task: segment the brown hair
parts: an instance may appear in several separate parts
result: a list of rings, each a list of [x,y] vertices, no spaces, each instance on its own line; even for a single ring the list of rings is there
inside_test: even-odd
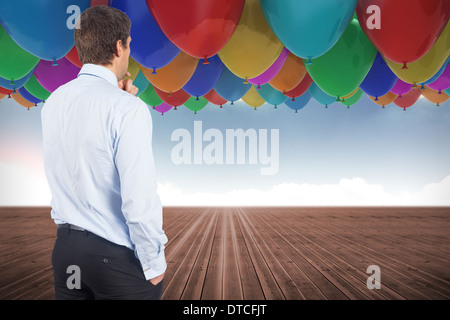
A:
[[[82,13],[76,22],[74,33],[75,44],[79,55],[80,60],[83,64],[88,63],[103,65],[109,65],[116,54],[116,44],[118,40],[122,40],[122,46],[126,49],[128,37],[130,36],[131,21],[125,13],[115,8],[107,6],[95,6],[89,8]]]

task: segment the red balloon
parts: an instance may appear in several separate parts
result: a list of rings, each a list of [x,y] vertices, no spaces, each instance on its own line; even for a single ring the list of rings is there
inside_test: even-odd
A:
[[[154,89],[157,95],[165,102],[169,105],[175,107],[175,111],[177,106],[183,105],[191,96],[182,89],[179,90],[175,92],[169,93],[163,91],[159,89],[155,86],[153,86]]]
[[[359,0],[356,11],[361,26],[365,33],[378,50],[390,61],[404,64],[403,68],[407,69],[407,64],[415,61],[421,58],[429,51],[445,27],[450,16],[450,1],[445,0]]]
[[[69,51],[70,52],[66,54],[66,58],[73,64],[80,68],[82,68],[82,64],[79,58],[79,55],[76,46],[75,46]]]
[[[166,1],[156,0],[146,0],[149,8],[158,24],[163,32],[178,48],[192,56],[200,59],[204,58],[206,64],[208,58],[218,53],[230,39],[236,28],[241,16],[244,6],[245,0],[177,0]]]
[[[418,88],[413,88],[412,90],[405,94],[396,98],[394,101],[395,104],[405,110],[409,107],[413,105],[419,98],[421,95],[420,89]]]
[[[0,94],[7,95],[8,95],[8,98],[12,98],[11,97],[10,95],[15,91],[13,90],[11,90],[1,87],[0,88]]]
[[[304,94],[309,88],[312,84],[313,80],[307,72],[306,74],[300,83],[293,89],[285,93],[286,96],[292,98],[292,101],[295,101],[295,98],[300,96]]]
[[[216,105],[219,105],[222,109],[222,105],[228,102],[227,100],[223,98],[213,89],[211,89],[208,93],[203,96],[206,99],[210,102]]]

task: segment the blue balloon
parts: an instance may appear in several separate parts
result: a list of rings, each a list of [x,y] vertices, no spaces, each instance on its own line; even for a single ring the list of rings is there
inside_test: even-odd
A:
[[[17,90],[21,96],[27,100],[28,101],[35,104],[36,105],[41,102],[42,102],[42,100],[35,97],[27,91],[25,87],[22,87]]]
[[[311,94],[307,91],[302,95],[300,96],[295,98],[295,101],[292,101],[292,99],[288,99],[284,102],[289,108],[293,109],[297,114],[298,110],[299,110],[303,108],[307,105],[311,98]]]
[[[145,67],[151,69],[156,70],[165,66],[173,60],[178,55],[180,51],[164,34],[156,22],[147,5],[146,0],[110,0],[110,6],[114,7],[126,13],[129,17],[131,21],[131,35],[132,41],[130,45],[132,58]]]
[[[215,91],[224,99],[230,101],[233,106],[233,102],[239,100],[245,95],[252,85],[251,83],[245,84],[244,79],[240,78],[234,75],[225,65],[221,74],[219,78],[214,87]]]
[[[336,98],[325,93],[318,85],[313,82],[309,88],[308,91],[315,100],[321,104],[327,106],[335,102],[336,102]]]
[[[334,46],[341,36],[352,19],[357,4],[357,0],[320,0],[310,1],[288,0],[260,0],[261,7],[266,20],[274,33],[278,38],[293,54],[304,59],[312,59],[321,56]]]
[[[138,96],[144,92],[150,84],[150,83],[148,80],[140,70],[138,74],[136,77],[133,82],[133,85],[137,87],[138,88],[138,92],[137,96]]]
[[[393,87],[398,79],[396,76],[387,65],[379,52],[378,52],[376,56],[373,64],[371,68],[362,83],[360,84],[360,88],[368,95],[376,98],[384,95],[388,93]]]
[[[197,98],[206,94],[212,89],[218,80],[223,70],[224,65],[218,56],[219,55],[215,55],[208,59],[209,64],[205,64],[199,63],[194,73],[190,79],[183,88],[184,91]]]
[[[90,0],[61,0],[57,1],[51,0],[11,0],[7,1],[2,1],[0,7],[0,22],[4,28],[15,42],[26,51],[44,60],[56,61],[64,57],[74,47],[74,22],[78,15],[90,6]]]
[[[11,80],[5,79],[1,77],[0,78],[0,87],[2,87],[6,89],[13,90],[15,91],[22,87],[26,84],[33,74],[36,68],[35,66],[26,76],[20,79],[14,80],[14,83],[11,83]]]
[[[269,84],[267,83],[268,84],[261,85],[259,90],[258,88],[257,91],[259,94],[266,102],[275,106],[279,105],[283,103],[289,98],[279,91],[274,88]]]

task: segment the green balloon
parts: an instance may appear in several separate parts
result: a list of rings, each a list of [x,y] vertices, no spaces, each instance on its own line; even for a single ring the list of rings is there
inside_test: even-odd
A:
[[[27,75],[38,63],[40,60],[39,58],[29,53],[16,44],[12,38],[8,34],[0,24],[0,77],[5,78],[3,79],[11,80],[11,84],[13,84],[15,80],[20,79]]]
[[[312,63],[308,64],[306,60],[303,61],[309,74],[317,85],[327,94],[337,98],[351,94],[362,82],[368,73],[373,63],[377,53],[377,50],[366,36],[360,26],[357,19],[353,19],[349,24],[345,31],[337,43],[327,52],[316,59],[312,59]]]
[[[363,95],[365,93],[360,89],[358,89],[358,90],[354,95],[350,97],[345,99],[346,100],[339,102],[342,104],[347,106],[348,107],[357,103]]]
[[[198,111],[199,111],[205,107],[208,103],[208,100],[203,97],[190,97],[183,105],[195,113]]]
[[[28,81],[24,86],[27,91],[32,95],[37,98],[44,101],[49,97],[51,93],[44,88],[38,81],[35,76],[36,75],[32,75]]]
[[[152,85],[148,85],[148,86],[138,97],[148,105],[154,107],[160,105],[163,101],[157,94],[154,89]]]
[[[450,88],[449,88],[445,90],[443,91],[448,95],[450,95]]]

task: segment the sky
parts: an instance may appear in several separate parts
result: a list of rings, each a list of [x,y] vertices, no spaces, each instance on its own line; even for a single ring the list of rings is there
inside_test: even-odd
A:
[[[312,99],[305,107],[296,113],[284,104],[277,107],[265,104],[255,110],[241,101],[225,104],[223,108],[210,104],[196,114],[183,106],[170,110],[162,115],[149,107],[153,124],[153,148],[157,173],[158,192],[164,206],[254,205],[275,206],[291,205],[300,206],[377,206],[435,206],[450,205],[450,101],[443,103],[439,107],[422,97],[417,103],[405,111],[393,103],[383,109],[364,95],[359,102],[349,108],[339,103],[335,103],[326,108]],[[51,197],[43,167],[41,120],[42,103],[28,110],[5,96],[0,102],[0,206],[49,206]],[[181,142],[172,138],[175,130],[190,133],[193,142],[203,138],[194,132],[194,121],[202,126],[202,133],[209,132],[221,133],[225,147],[227,130],[249,130],[258,133],[267,129],[269,155],[273,145],[269,144],[272,130],[278,130],[278,169],[275,174],[261,175],[261,168],[267,167],[258,156],[255,164],[250,164],[247,156],[244,164],[233,163],[229,164],[176,164],[172,152]],[[205,140],[200,147],[207,149],[211,142]]]

